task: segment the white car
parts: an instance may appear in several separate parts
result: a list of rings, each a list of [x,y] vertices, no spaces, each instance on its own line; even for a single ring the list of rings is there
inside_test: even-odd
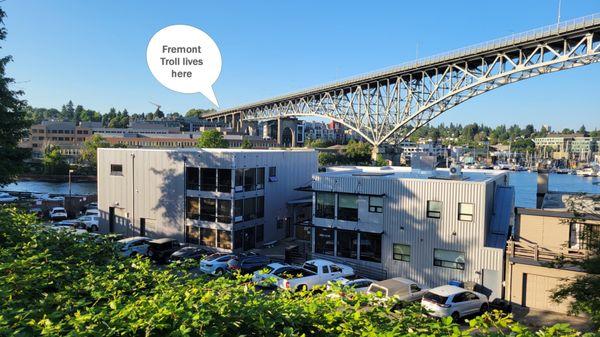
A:
[[[99,227],[99,217],[97,216],[85,215],[76,219],[76,221],[85,224],[86,228],[91,230],[95,232],[98,231]]]
[[[64,207],[53,207],[50,212],[50,219],[55,221],[58,220],[63,220],[67,219],[68,216],[66,211]]]
[[[272,263],[270,264],[269,264],[264,268],[253,273],[252,281],[255,283],[260,283],[265,280],[269,278],[274,276],[276,274],[281,272],[286,269],[290,267],[291,266],[287,264],[277,263]]]
[[[317,286],[326,285],[328,281],[341,277],[353,276],[354,272],[353,268],[348,266],[321,259],[316,259],[305,262],[301,268],[297,267],[292,271],[282,273],[276,276],[278,286],[283,289],[294,290],[310,290]]]
[[[0,203],[8,203],[13,202],[18,200],[18,197],[11,196],[11,195],[5,192],[0,192]]]
[[[471,314],[482,313],[488,310],[489,306],[488,300],[486,296],[480,293],[455,286],[449,285],[446,285],[434,288],[425,293],[421,301],[421,306],[428,311],[431,316],[438,317],[444,317],[451,316],[454,321]]]
[[[221,275],[227,271],[227,264],[231,259],[235,258],[235,255],[226,253],[217,253],[210,255],[200,261],[200,270],[205,273],[210,274],[217,275]]]
[[[127,257],[138,255],[146,255],[148,250],[150,238],[139,236],[135,236],[137,237],[132,237],[120,240],[117,241],[117,244],[121,246],[120,249],[120,255]]]
[[[368,290],[370,285],[375,281],[370,279],[364,278],[355,279],[351,280],[344,277],[340,277],[328,282],[327,289],[331,289],[334,283],[339,285],[343,287],[352,288],[354,291],[364,293]]]
[[[409,279],[398,277],[385,280],[372,283],[367,291],[370,294],[376,294],[380,293],[382,295],[382,299],[386,300],[392,298],[396,299],[398,301],[411,302],[420,300],[428,290],[428,289]]]
[[[88,208],[85,212],[84,216],[92,216],[99,217],[100,215],[100,213],[98,209],[94,209]]]

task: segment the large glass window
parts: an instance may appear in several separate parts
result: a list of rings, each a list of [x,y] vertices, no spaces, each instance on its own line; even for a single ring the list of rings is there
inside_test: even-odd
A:
[[[246,198],[248,199],[244,199],[244,207],[243,205],[244,211],[244,221],[245,221],[257,218],[256,209],[256,199],[254,198]]]
[[[216,183],[217,185],[216,172],[217,170],[213,168],[201,168],[200,176],[201,180],[201,190],[204,191],[216,191]]]
[[[218,169],[218,190],[219,192],[230,193],[232,188],[231,169]]]
[[[256,171],[256,189],[262,189],[264,188],[265,176],[265,168],[257,168]]]
[[[256,189],[256,169],[254,168],[248,168],[250,169],[245,169],[244,174],[244,191],[252,191]]]
[[[427,217],[430,218],[440,219],[441,217],[442,206],[442,202],[440,201],[429,200],[428,202],[427,200]]]
[[[334,255],[334,230],[329,228],[315,227],[315,253],[318,253],[328,255]]]
[[[226,230],[218,230],[218,247],[224,249],[231,249],[231,232]]]
[[[396,260],[401,261],[410,262],[411,249],[410,245],[400,244],[393,244],[393,259]]]
[[[256,226],[256,242],[263,242],[264,240],[264,225],[262,224]]]
[[[383,197],[370,196],[369,199],[369,212],[374,213],[382,213],[383,211]]]
[[[242,191],[243,191],[244,179],[244,169],[236,169],[235,172],[235,191],[239,192]]]
[[[215,221],[216,209],[216,199],[202,198],[200,200],[200,219],[206,221]]]
[[[357,254],[358,232],[354,231],[342,230],[337,230],[337,256],[346,258],[350,258],[357,259]]]
[[[470,203],[459,203],[458,214],[458,220],[465,221],[473,221],[474,207],[474,205]]]
[[[231,223],[231,201],[229,200],[218,200],[217,207],[217,221],[223,223]]]
[[[262,196],[258,197],[256,197],[256,212],[257,218],[261,218],[264,217],[264,197]]]
[[[464,252],[455,251],[449,250],[438,249],[434,249],[434,266],[436,266],[455,269],[464,270],[465,266],[465,261]]]
[[[236,230],[238,231],[234,231],[234,244],[233,248],[236,249],[243,249],[244,234],[243,230]]]
[[[309,226],[299,225],[295,225],[295,238],[298,240],[311,241],[311,227]]]
[[[199,244],[199,236],[200,236],[198,227],[190,225],[186,226],[186,235],[185,237],[186,243],[195,244]]]
[[[196,167],[186,167],[186,188],[189,190],[198,190],[199,188],[199,169]]]
[[[196,197],[187,197],[186,200],[186,217],[189,219],[198,219],[199,215],[199,199]]]
[[[372,233],[368,233],[360,232],[360,259],[362,260],[376,262],[381,262],[381,234]]]
[[[351,194],[338,194],[338,219],[341,220],[354,221],[358,221],[358,210],[357,195]]]
[[[201,244],[207,246],[211,247],[215,247],[216,245],[216,231],[215,229],[205,228],[200,228]]]
[[[276,182],[278,181],[277,172],[277,168],[275,167],[269,167],[269,182]]]
[[[243,221],[243,199],[239,199],[234,201],[234,221],[236,222]]]
[[[319,218],[334,219],[335,213],[335,194],[327,192],[316,192],[316,207],[315,216]]]

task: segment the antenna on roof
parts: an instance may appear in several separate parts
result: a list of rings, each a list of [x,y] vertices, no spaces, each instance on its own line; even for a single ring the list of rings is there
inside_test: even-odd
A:
[[[161,105],[150,101],[149,101],[149,103],[156,106],[158,111],[159,109],[160,111]]]

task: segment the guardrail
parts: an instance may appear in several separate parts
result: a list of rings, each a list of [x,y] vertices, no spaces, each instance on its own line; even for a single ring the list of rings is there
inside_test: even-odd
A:
[[[588,258],[590,254],[588,250],[580,249],[572,249],[564,248],[557,251],[542,247],[536,244],[527,244],[517,241],[507,240],[507,254],[511,257],[516,257],[529,258],[538,261],[555,261],[560,258],[569,261],[580,261]]]
[[[383,77],[395,73],[410,69],[440,62],[451,59],[517,44],[523,42],[532,41],[551,36],[595,26],[600,24],[600,13],[594,14],[546,26],[500,38],[457,49],[416,60],[403,63],[399,65],[389,67],[376,71],[362,74],[350,77],[331,83],[302,90],[249,104],[227,109],[212,114],[206,115],[209,117],[241,110],[271,102],[284,100],[307,93],[322,91],[352,83],[365,81],[372,78]]]

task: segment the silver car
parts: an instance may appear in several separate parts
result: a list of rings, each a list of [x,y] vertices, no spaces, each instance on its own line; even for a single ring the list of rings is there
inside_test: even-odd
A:
[[[222,275],[227,269],[227,262],[235,257],[235,255],[228,253],[216,253],[206,257],[206,258],[200,261],[199,269],[203,272],[208,274],[217,275]]]

